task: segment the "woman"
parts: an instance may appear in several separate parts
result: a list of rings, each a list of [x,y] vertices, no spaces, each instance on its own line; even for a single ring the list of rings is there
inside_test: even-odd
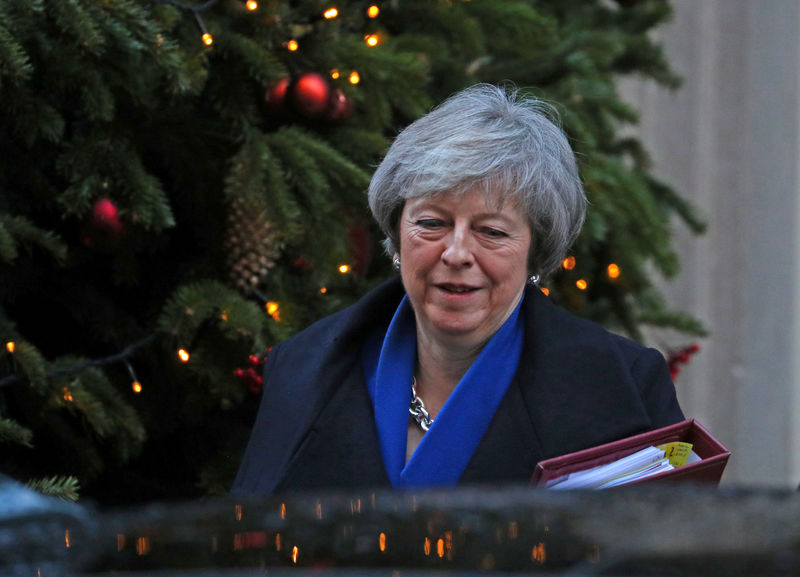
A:
[[[262,405],[232,492],[236,494],[266,494],[283,491],[326,488],[443,486],[461,483],[528,481],[538,461],[683,420],[664,358],[657,353],[557,309],[536,286],[536,281],[557,269],[583,222],[586,203],[572,150],[546,105],[490,85],[478,85],[457,94],[401,132],[374,175],[369,190],[370,209],[387,236],[385,244],[401,277],[381,285],[352,307],[320,321],[272,350],[266,364]]]

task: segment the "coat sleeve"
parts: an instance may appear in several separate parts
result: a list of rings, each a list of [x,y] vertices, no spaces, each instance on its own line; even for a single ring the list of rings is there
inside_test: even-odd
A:
[[[668,367],[662,354],[657,350],[650,348],[645,348],[637,355],[631,367],[631,372],[639,389],[641,397],[652,423],[653,428],[658,428],[679,422],[685,418],[678,402],[675,387],[670,375]]]

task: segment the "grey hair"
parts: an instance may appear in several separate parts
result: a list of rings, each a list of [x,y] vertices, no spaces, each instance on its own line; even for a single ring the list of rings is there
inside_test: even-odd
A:
[[[478,189],[486,192],[501,191],[501,202],[516,202],[527,212],[532,233],[531,271],[544,277],[556,270],[582,227],[587,204],[573,152],[560,126],[557,112],[551,105],[529,96],[521,96],[518,91],[487,84],[477,84],[454,95],[400,132],[373,176],[368,191],[369,204],[373,215],[386,236],[384,244],[390,256],[399,252],[399,219],[406,199],[450,192],[461,194]]]

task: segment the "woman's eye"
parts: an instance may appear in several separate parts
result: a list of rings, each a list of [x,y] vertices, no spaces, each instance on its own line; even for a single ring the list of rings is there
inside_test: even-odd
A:
[[[437,228],[444,225],[444,222],[438,219],[419,219],[416,224],[421,227],[430,229]]]
[[[506,236],[506,233],[500,230],[494,228],[488,227],[483,227],[482,232],[490,237],[495,238],[500,238]]]

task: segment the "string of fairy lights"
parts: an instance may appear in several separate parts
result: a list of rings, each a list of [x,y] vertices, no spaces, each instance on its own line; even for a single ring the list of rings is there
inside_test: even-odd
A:
[[[154,333],[126,347],[119,353],[72,366],[47,372],[45,376],[49,378],[77,373],[92,367],[98,367],[120,362],[124,364],[131,379],[131,390],[136,394],[142,393],[143,388],[130,362],[131,357],[141,348],[152,343],[156,337]],[[220,0],[209,0],[197,5],[191,5],[175,0],[153,0],[154,3],[168,4],[192,15],[198,26],[202,43],[210,48],[215,40],[206,27],[202,15],[217,4]],[[0,379],[0,388],[26,379],[24,374],[18,370],[18,365],[13,358],[17,351],[17,343],[13,340],[7,340],[4,344],[6,353],[12,357],[13,373]],[[281,322],[280,304],[257,291],[252,291],[264,304],[264,311],[276,322]],[[331,21],[340,17],[340,10],[335,6],[331,5],[320,14],[320,20]],[[368,47],[377,47],[383,42],[379,33],[371,32],[364,35],[364,41]],[[189,363],[192,357],[187,347],[179,346],[174,352],[179,363]],[[607,277],[612,281],[621,277],[621,269],[616,263],[610,263],[606,269]],[[289,38],[281,45],[288,51],[295,52],[301,49],[300,39]],[[365,9],[366,16],[370,19],[376,19],[380,14],[379,4],[369,4]],[[575,256],[569,256],[562,261],[562,268],[567,271],[576,270],[577,262]],[[574,281],[575,287],[582,292],[589,289],[589,281],[582,276]],[[357,70],[348,71],[348,81],[354,85],[361,81],[361,76]],[[243,0],[247,10],[254,12],[260,8],[257,0]],[[351,273],[353,267],[345,262],[337,266],[338,272],[343,275]],[[335,81],[342,76],[342,72],[334,68],[328,72]],[[65,387],[63,393],[64,400],[70,402],[74,400],[70,391]],[[328,288],[323,286],[318,289],[320,294],[324,295],[328,293]],[[542,292],[546,294],[551,293],[547,287],[541,287]],[[224,311],[220,316],[223,322],[228,321]]]
[[[156,3],[171,5],[181,10],[192,14],[200,30],[202,43],[208,46],[213,45],[214,41],[213,35],[209,32],[202,17],[202,13],[207,11],[219,2],[219,0],[209,0],[197,6],[191,5],[175,0],[152,0]],[[326,20],[333,20],[339,17],[340,13],[336,6],[331,5],[321,13],[321,17]],[[371,47],[377,46],[381,41],[380,35],[376,33],[369,33],[364,35],[364,42]],[[371,3],[366,9],[366,14],[369,19],[376,19],[380,13],[380,5]],[[284,46],[291,51],[296,51],[300,50],[300,42],[293,38],[285,41]],[[244,0],[244,5],[248,11],[255,12],[260,8],[257,0]]]

